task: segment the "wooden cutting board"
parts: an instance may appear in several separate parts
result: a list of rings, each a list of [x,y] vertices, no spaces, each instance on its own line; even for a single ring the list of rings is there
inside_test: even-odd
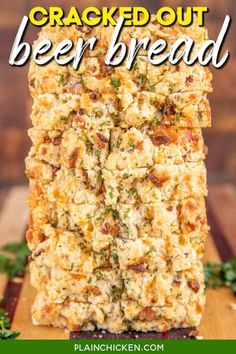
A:
[[[226,260],[236,253],[236,192],[233,186],[229,185],[216,185],[209,188],[209,196],[207,200],[208,210],[208,220],[211,227],[211,231],[206,242],[206,252],[204,261],[213,261]],[[2,299],[2,305],[6,310],[12,320],[12,329],[22,332],[19,339],[65,339],[76,338],[76,334],[68,331],[42,326],[33,326],[31,322],[30,308],[35,295],[34,289],[30,286],[28,273],[24,278],[16,278],[9,282],[4,274],[0,274],[0,296]],[[205,339],[236,339],[236,310],[233,310],[231,304],[236,304],[236,298],[232,293],[230,289],[224,288],[219,288],[215,289],[206,289],[207,300],[204,315],[201,324],[198,329],[201,336]],[[8,242],[19,241],[23,239],[27,224],[27,217],[28,213],[26,203],[28,191],[27,187],[23,186],[17,186],[0,193],[0,247]],[[178,331],[172,331],[167,334],[158,336],[155,338],[165,338],[186,337],[184,330],[181,336]]]

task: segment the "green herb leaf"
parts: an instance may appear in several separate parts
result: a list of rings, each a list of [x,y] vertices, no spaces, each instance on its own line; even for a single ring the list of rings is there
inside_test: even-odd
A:
[[[12,278],[16,276],[21,276],[25,273],[26,267],[26,262],[29,252],[27,245],[25,241],[24,241],[20,243],[11,243],[7,244],[3,247],[2,247],[0,255],[0,272],[3,272],[7,274],[9,278]]]

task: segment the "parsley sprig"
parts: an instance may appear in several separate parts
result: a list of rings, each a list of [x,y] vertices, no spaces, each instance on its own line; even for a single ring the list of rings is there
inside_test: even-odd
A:
[[[20,276],[24,275],[26,268],[26,260],[28,256],[29,252],[27,245],[25,241],[18,243],[10,243],[1,248],[0,253],[0,272],[3,272],[7,274],[9,278],[12,278],[16,276]]]
[[[224,263],[222,262],[208,262],[204,265],[205,281],[206,287],[212,287],[214,288],[222,286],[226,286],[231,288],[234,294],[235,293],[236,295],[236,256],[229,260],[230,261]]]
[[[10,320],[6,313],[5,312],[1,307],[0,310],[0,340],[4,340],[15,339],[19,336],[20,333],[18,332],[9,330],[10,326]]]

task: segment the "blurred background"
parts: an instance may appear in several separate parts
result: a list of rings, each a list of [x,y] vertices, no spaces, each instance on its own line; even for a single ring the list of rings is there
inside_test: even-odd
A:
[[[24,173],[24,159],[30,147],[30,142],[27,136],[27,129],[30,125],[29,116],[32,102],[29,96],[27,78],[28,65],[21,67],[12,67],[8,64],[8,60],[12,45],[14,39],[23,16],[28,14],[29,10],[35,6],[60,6],[67,10],[71,5],[76,6],[80,10],[87,6],[144,6],[154,13],[160,6],[205,6],[209,7],[209,12],[206,16],[205,24],[208,28],[210,39],[216,39],[226,14],[229,14],[232,18],[236,17],[236,3],[232,0],[216,1],[212,0],[204,1],[187,1],[183,0],[171,1],[136,0],[102,1],[83,0],[79,1],[63,0],[53,1],[45,0],[40,2],[31,0],[1,0],[0,7],[0,122],[0,189],[17,184],[27,183]],[[236,92],[235,88],[236,60],[236,47],[234,22],[232,24],[223,49],[229,49],[231,57],[226,65],[220,70],[213,69],[213,85],[214,91],[210,96],[212,114],[213,128],[204,130],[205,141],[209,149],[207,161],[209,183],[232,183],[236,185]],[[39,29],[29,25],[26,32],[25,41],[33,42]]]

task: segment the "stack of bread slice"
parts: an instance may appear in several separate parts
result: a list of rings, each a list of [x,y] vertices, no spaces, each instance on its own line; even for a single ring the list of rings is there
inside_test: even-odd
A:
[[[208,69],[198,64],[188,66],[182,62],[176,65],[167,63],[157,66],[152,65],[145,54],[140,52],[131,70],[127,70],[124,64],[115,67],[104,64],[104,58],[113,28],[92,28],[72,26],[68,28],[46,27],[42,30],[36,43],[44,38],[51,39],[55,45],[67,37],[76,41],[79,36],[86,40],[95,34],[99,40],[94,52],[88,52],[77,71],[71,65],[61,67],[54,62],[42,67],[37,66],[32,60],[29,73],[30,90],[34,100],[31,118],[34,127],[28,131],[33,145],[26,160],[26,172],[30,182],[30,195],[29,200],[30,218],[27,240],[32,252],[30,266],[32,284],[38,292],[32,311],[33,323],[79,330],[105,329],[117,333],[130,329],[138,331],[166,331],[172,328],[192,327],[198,325],[204,308],[204,278],[201,260],[204,250],[204,242],[208,231],[204,198],[207,194],[204,144],[201,129],[210,126],[211,118],[207,93],[211,91],[211,75]],[[195,24],[187,28],[178,26],[160,27],[153,18],[148,26],[140,28],[125,28],[120,40],[128,44],[132,37],[141,38],[150,35],[152,39],[165,38],[169,44],[181,37],[192,37],[199,44],[207,38],[206,31]]]

